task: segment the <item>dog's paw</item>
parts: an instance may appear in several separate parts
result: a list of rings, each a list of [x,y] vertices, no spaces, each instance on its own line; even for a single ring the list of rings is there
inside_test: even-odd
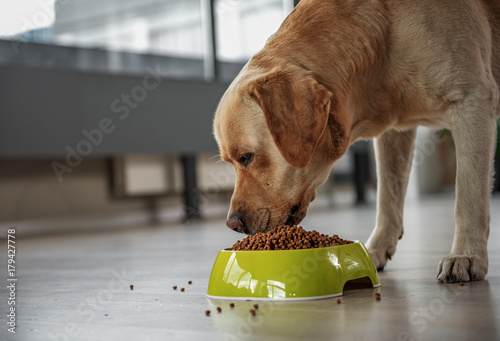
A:
[[[397,242],[392,244],[390,243],[380,243],[375,241],[375,240],[371,238],[366,242],[366,247],[374,263],[377,270],[382,271],[389,259],[390,261],[396,250]]]
[[[474,255],[470,256],[460,255],[449,255],[440,261],[437,278],[441,282],[446,283],[450,283],[472,281],[484,279],[488,269],[488,262],[487,257],[483,257]]]

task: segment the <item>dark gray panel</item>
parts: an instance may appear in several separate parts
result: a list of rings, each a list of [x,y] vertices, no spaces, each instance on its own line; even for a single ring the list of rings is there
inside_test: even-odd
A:
[[[141,75],[147,65],[157,65],[162,75],[177,79],[193,79],[204,80],[204,62],[200,59],[195,59],[125,52],[109,51],[101,49],[80,48],[42,44],[29,42],[0,40],[0,66],[25,67],[39,69],[52,69],[68,71],[100,73],[123,75]],[[216,63],[217,68],[218,80],[231,82],[237,75],[246,62],[221,62]]]
[[[147,71],[141,76],[123,76],[70,72],[58,70],[0,67],[0,156],[24,157],[39,156],[67,156],[67,148],[87,152],[91,149],[91,156],[130,153],[184,153],[216,150],[211,127],[213,116],[217,103],[227,87],[226,83],[209,83],[201,81],[187,81],[163,79],[155,89],[146,90],[145,85],[153,85],[155,79],[151,77],[144,83]],[[115,130],[108,133],[98,134],[97,130],[102,122],[109,122]],[[122,95],[131,96],[131,102],[136,104],[135,108],[125,105]],[[94,132],[94,139],[84,136],[83,130]],[[127,106],[130,114],[125,117]]]
[[[195,59],[126,52],[110,51],[94,48],[82,48],[35,43],[31,42],[0,40],[0,65],[5,66],[25,67],[41,69],[45,68],[85,72],[103,73],[123,75],[134,75],[141,74],[147,65],[158,65],[162,74],[172,78],[195,79],[204,80],[204,64],[202,59]]]

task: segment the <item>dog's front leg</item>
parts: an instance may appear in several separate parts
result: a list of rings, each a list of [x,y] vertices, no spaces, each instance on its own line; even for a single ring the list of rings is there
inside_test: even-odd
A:
[[[394,130],[387,131],[375,140],[377,163],[378,191],[377,196],[377,215],[376,226],[369,239],[366,246],[378,270],[383,269],[387,262],[395,253],[398,240],[403,236],[403,214],[404,202],[412,161],[416,132],[416,128],[402,132]]]
[[[488,269],[487,241],[489,234],[489,203],[491,187],[494,147],[496,139],[496,126],[492,111],[494,107],[490,101],[486,100],[480,110],[474,110],[477,104],[468,105],[464,103],[453,115],[452,131],[456,147],[457,161],[455,220],[455,233],[451,253],[440,262],[437,279],[442,282],[454,282],[480,280],[484,278]]]

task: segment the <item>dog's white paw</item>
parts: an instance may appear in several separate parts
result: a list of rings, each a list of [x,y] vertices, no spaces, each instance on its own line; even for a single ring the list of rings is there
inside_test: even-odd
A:
[[[440,261],[437,278],[440,282],[447,283],[462,282],[480,280],[484,279],[488,269],[488,261],[487,256],[480,256],[474,255],[470,256],[462,255],[449,255]]]
[[[366,242],[366,247],[374,263],[376,268],[380,271],[384,268],[388,261],[392,259],[392,257],[396,251],[397,241],[393,243],[388,242],[387,240],[382,242],[375,240],[375,238],[371,238]]]

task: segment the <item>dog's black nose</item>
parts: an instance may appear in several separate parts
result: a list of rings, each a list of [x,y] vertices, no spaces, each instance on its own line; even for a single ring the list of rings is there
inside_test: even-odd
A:
[[[228,219],[226,223],[226,226],[234,231],[242,233],[248,233],[248,229],[247,229],[244,216],[240,214],[236,213],[231,215]]]

